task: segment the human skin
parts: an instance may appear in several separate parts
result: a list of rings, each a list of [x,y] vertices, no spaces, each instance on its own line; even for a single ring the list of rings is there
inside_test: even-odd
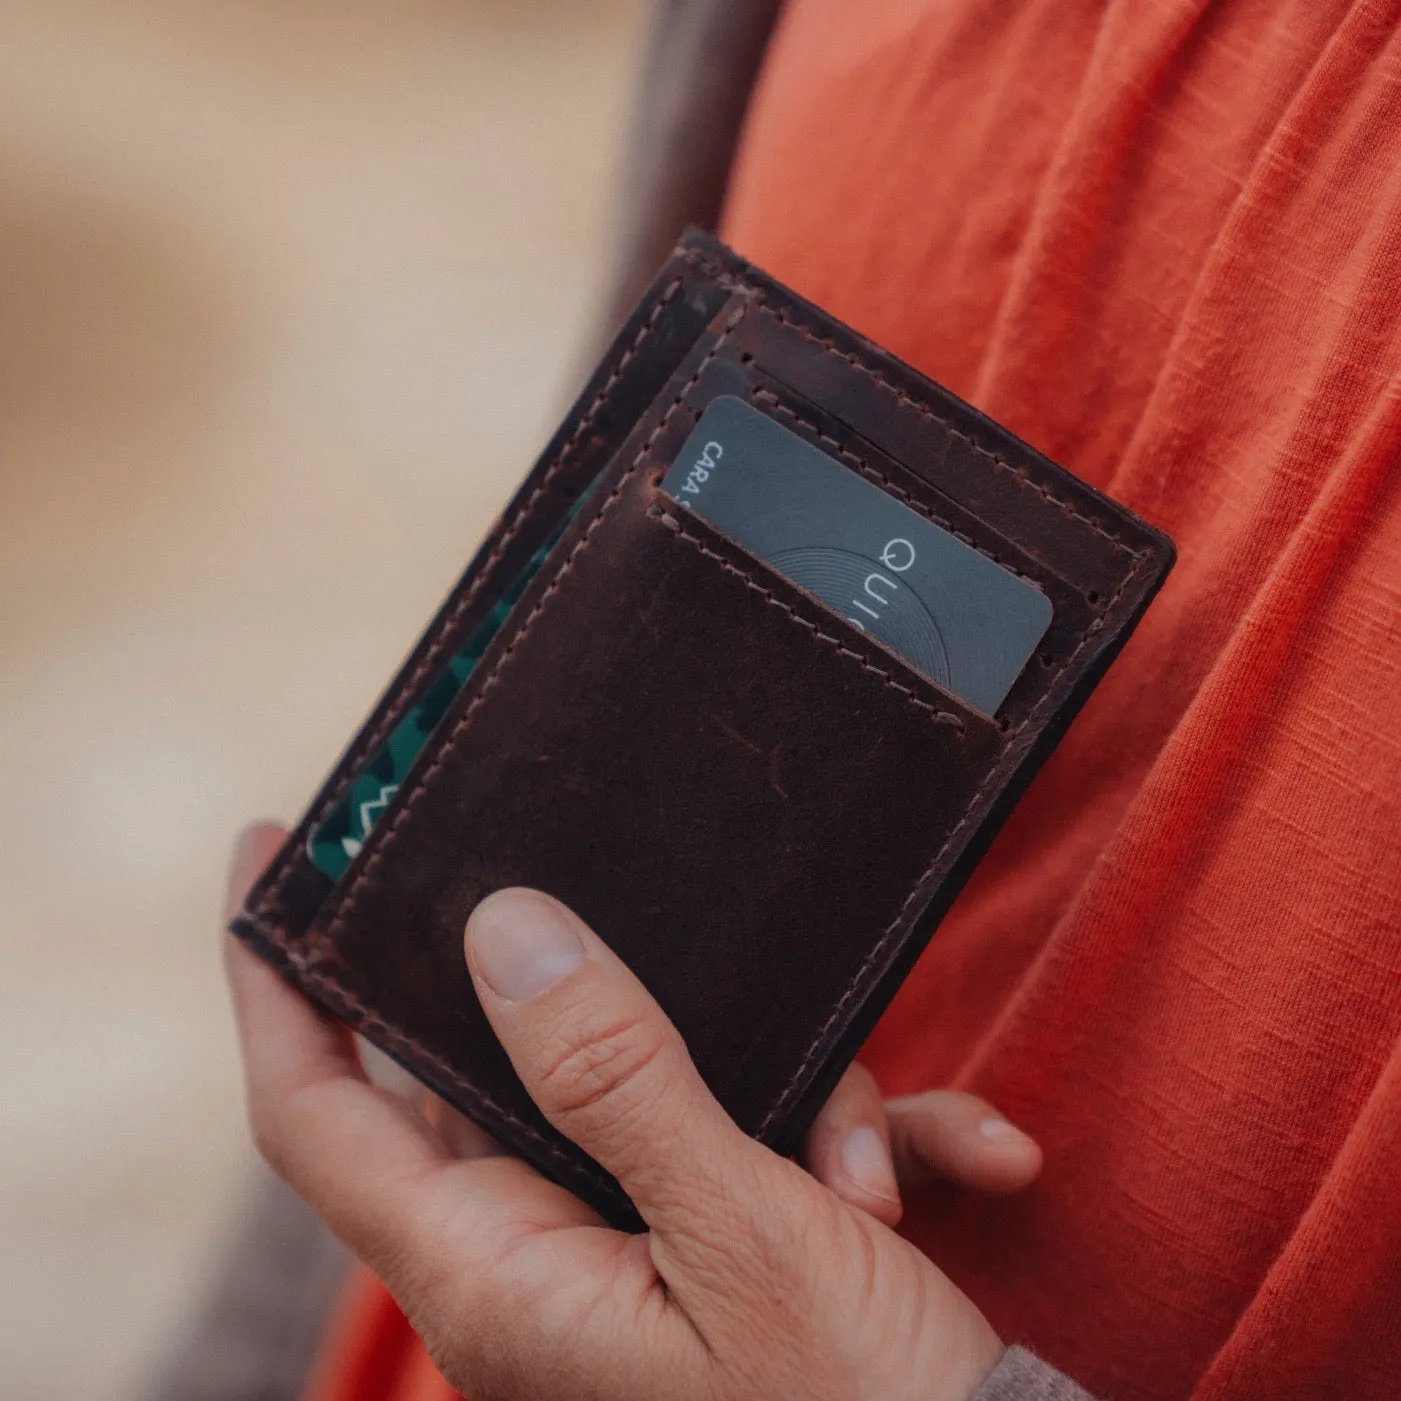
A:
[[[590,1209],[435,1100],[420,1105],[369,1080],[348,1030],[318,1012],[238,942],[227,940],[226,960],[240,1038],[253,1138],[266,1159],[390,1288],[448,1380],[476,1401],[531,1397],[719,1401],[743,1397],[966,1401],[997,1364],[1004,1348],[975,1305],[896,1231],[902,1191],[939,1176],[991,1194],[1019,1190],[1040,1172],[1040,1149],[980,1099],[944,1090],[883,1104],[872,1076],[853,1066],[808,1134],[800,1167],[744,1136],[707,1091],[675,1030],[639,982],[579,918],[539,891],[506,890],[486,898],[469,919],[463,950],[477,995],[523,1083],[548,1120],[618,1177],[649,1228],[636,1236],[609,1229]],[[229,900],[235,905],[286,834],[266,825],[245,833],[235,857]]]

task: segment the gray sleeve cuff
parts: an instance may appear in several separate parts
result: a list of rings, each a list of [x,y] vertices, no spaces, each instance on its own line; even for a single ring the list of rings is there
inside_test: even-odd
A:
[[[979,1388],[971,1401],[1094,1401],[1089,1393],[1058,1371],[1023,1348],[1013,1346],[1007,1350],[1002,1360]]]

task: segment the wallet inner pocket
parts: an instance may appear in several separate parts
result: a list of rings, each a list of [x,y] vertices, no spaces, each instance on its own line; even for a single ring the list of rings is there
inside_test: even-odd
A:
[[[985,737],[994,746],[1001,744],[1001,726],[888,649],[880,645],[819,599],[802,590],[774,566],[660,492],[655,492],[645,516],[669,533],[682,547],[691,549],[720,570],[736,578],[771,607],[778,609],[818,644],[830,648],[882,681],[914,706],[951,725],[961,734],[970,732]]]

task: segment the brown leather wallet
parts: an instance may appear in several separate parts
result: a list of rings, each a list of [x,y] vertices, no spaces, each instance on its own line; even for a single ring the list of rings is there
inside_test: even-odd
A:
[[[462,958],[463,925],[482,896],[508,884],[541,887],[574,908],[633,968],[679,1028],[704,1079],[741,1127],[780,1153],[791,1153],[1011,808],[1142,615],[1174,561],[1171,541],[953,396],[699,233],[680,245],[232,927],[310,998],[378,1045],[525,1158],[622,1226],[638,1220],[617,1182],[541,1117],[514,1074],[478,1004]],[[959,701],[659,490],[660,480],[706,404],[736,395],[1040,588],[1054,606],[1050,629],[993,718]],[[587,490],[589,497],[501,627],[343,877],[333,883],[310,863],[306,841],[366,759],[429,687]]]

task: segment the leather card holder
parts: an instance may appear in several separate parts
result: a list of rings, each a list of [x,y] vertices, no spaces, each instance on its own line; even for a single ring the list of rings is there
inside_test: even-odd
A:
[[[621,1226],[638,1222],[616,1180],[545,1122],[521,1087],[478,1005],[462,959],[463,925],[480,898],[506,885],[539,886],[575,909],[634,969],[677,1025],[706,1081],[741,1127],[782,1154],[792,1152],[1010,810],[1137,623],[1174,562],[1171,541],[965,404],[699,233],[683,240],[232,927],[318,1005],[355,1028],[510,1147]],[[960,702],[660,491],[658,484],[708,402],[736,395],[1040,588],[1054,607],[1050,630],[993,718]],[[486,651],[346,873],[334,884],[310,864],[308,834],[592,483],[590,495]]]

